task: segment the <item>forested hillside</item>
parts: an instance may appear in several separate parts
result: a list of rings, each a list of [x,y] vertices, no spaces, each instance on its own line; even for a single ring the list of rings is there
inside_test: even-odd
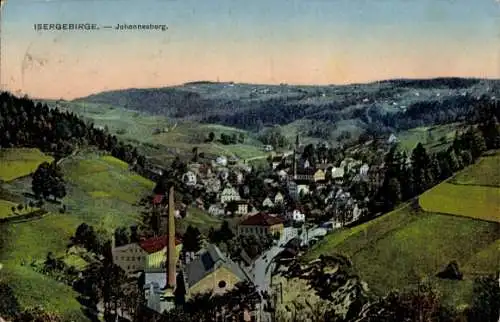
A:
[[[27,97],[19,98],[5,92],[0,95],[0,135],[0,147],[4,148],[15,147],[27,147],[38,148],[44,152],[51,154],[57,159],[69,155],[80,146],[93,145],[103,150],[110,151],[112,155],[129,163],[136,161],[142,166],[145,162],[145,157],[140,155],[135,148],[130,145],[122,143],[114,136],[104,130],[97,128],[91,123],[87,123],[73,113],[60,111],[56,108],[52,109],[45,104],[35,103]]]
[[[134,89],[105,92],[82,98],[75,101],[105,104],[177,118],[227,125],[259,132],[264,126],[293,124],[306,120],[312,121],[305,134],[326,139],[335,138],[346,132],[361,133],[367,130],[384,133],[404,130],[424,125],[441,124],[464,120],[471,106],[479,100],[486,100],[500,96],[500,81],[494,80],[451,78],[439,78],[426,80],[391,80],[368,84],[361,84],[338,86],[257,85],[247,84],[196,82],[174,87],[149,89]],[[329,128],[320,132],[315,127]]]

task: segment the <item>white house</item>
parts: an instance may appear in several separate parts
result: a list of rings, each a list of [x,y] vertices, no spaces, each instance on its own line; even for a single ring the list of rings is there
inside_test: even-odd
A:
[[[363,164],[360,168],[359,173],[362,178],[364,178],[368,176],[369,169],[370,169],[369,165],[365,163],[366,164]]]
[[[295,222],[304,222],[305,220],[305,214],[302,213],[298,210],[296,209],[291,212],[287,214],[288,219],[292,220]]]
[[[264,148],[265,151],[268,152],[269,152],[273,151],[273,147],[270,145],[265,145]]]
[[[305,160],[304,164],[303,165],[304,168],[307,169],[311,167],[309,160]]]
[[[283,204],[284,202],[284,196],[279,192],[275,195],[274,199],[274,203],[277,204]]]
[[[398,141],[397,137],[393,134],[391,134],[388,139],[387,142],[387,143],[392,144],[397,143]]]
[[[281,180],[287,179],[286,178],[288,175],[286,171],[284,170],[280,170],[278,173],[278,175],[280,179]]]
[[[218,156],[215,161],[217,165],[223,166],[227,166],[228,160],[225,156]]]
[[[208,212],[209,214],[213,216],[222,216],[225,214],[225,210],[220,205],[216,204],[213,204],[209,207]]]
[[[272,200],[268,197],[263,201],[262,206],[264,207],[268,207],[270,208],[274,206],[274,202],[273,204]]]
[[[342,167],[333,167],[332,170],[332,179],[336,181],[341,181],[343,179],[344,175],[344,168]]]
[[[184,173],[182,177],[182,181],[188,186],[192,186],[196,185],[197,181],[197,177],[195,173],[193,171],[189,171],[185,173]]]
[[[227,203],[231,201],[237,201],[241,200],[241,198],[237,190],[232,187],[228,187],[224,188],[220,195],[220,199],[221,203]]]

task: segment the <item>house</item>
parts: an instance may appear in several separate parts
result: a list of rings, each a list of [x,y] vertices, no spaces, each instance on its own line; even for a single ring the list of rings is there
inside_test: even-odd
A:
[[[232,171],[230,175],[230,180],[233,184],[238,185],[242,184],[244,181],[244,176],[242,172],[240,171],[234,170],[236,171]]]
[[[326,178],[325,177],[325,172],[323,170],[319,169],[314,173],[313,178],[313,180],[316,182],[324,182]]]
[[[274,199],[274,203],[277,204],[283,204],[284,202],[284,198],[283,193],[282,195],[279,191],[275,196]]]
[[[284,170],[280,170],[278,173],[278,175],[281,181],[285,180],[286,179],[288,175],[286,171]]]
[[[294,181],[288,181],[287,185],[287,189],[289,194],[294,200],[298,200],[301,194],[309,194],[310,190],[309,183],[308,181],[300,180],[296,180]]]
[[[274,151],[273,146],[269,145],[265,145],[264,147],[264,151],[269,152],[273,151],[273,149]]]
[[[184,173],[181,179],[183,183],[187,185],[188,186],[192,186],[196,185],[197,181],[197,177],[195,173],[193,171],[189,171],[185,173]]]
[[[239,265],[234,262],[228,257],[223,254],[217,246],[209,244],[204,252],[193,261],[186,265],[185,271],[187,298],[191,297],[197,294],[209,292],[213,294],[222,294],[234,287],[237,283],[250,280],[250,277],[243,271]]]
[[[237,208],[235,214],[240,215],[245,215],[249,212],[251,207],[250,206],[247,202],[243,201],[236,201]]]
[[[287,214],[287,219],[292,220],[292,221],[297,223],[300,222],[305,222],[305,214],[303,214],[300,210],[296,209]]]
[[[113,262],[117,265],[124,270],[127,275],[132,274],[136,272],[144,270],[146,260],[146,256],[149,254],[137,243],[129,243],[131,244],[124,245],[117,247],[112,247]]]
[[[215,161],[216,164],[220,166],[225,166],[223,167],[227,166],[228,162],[228,159],[224,156],[218,156]]]
[[[273,235],[278,232],[281,235],[284,229],[283,220],[279,217],[264,213],[259,213],[248,217],[239,224],[238,229],[238,235],[250,235],[263,236],[269,234]]]
[[[364,163],[366,164],[364,164],[360,167],[359,174],[362,178],[366,178],[368,176],[368,172],[370,168],[368,164]]]
[[[333,167],[332,170],[332,179],[335,183],[340,184],[342,184],[344,175],[344,168],[342,167]]]
[[[208,212],[209,214],[216,217],[221,216],[223,216],[225,213],[225,211],[223,207],[218,204],[213,204],[209,206]]]
[[[391,134],[387,140],[387,143],[390,144],[394,144],[398,142],[398,138],[393,134]]]
[[[274,203],[272,201],[268,196],[267,198],[265,198],[262,204],[263,207],[266,208],[270,208],[274,207]]]
[[[237,201],[241,200],[241,198],[237,190],[232,187],[228,186],[229,187],[224,188],[220,195],[220,199],[221,203],[226,204],[231,201]]]
[[[166,269],[167,239],[165,235],[160,237],[155,237],[141,243],[141,247],[148,253],[145,264],[144,269],[145,274],[146,278],[149,273],[157,273],[159,272],[165,275]],[[180,254],[182,250],[182,243],[180,239],[176,237],[175,241],[176,249],[176,261],[178,261]]]
[[[308,161],[310,160],[305,160],[303,164],[303,168],[305,169],[309,169],[311,166],[310,162]]]
[[[210,178],[204,181],[204,186],[206,190],[207,193],[218,193],[221,189],[221,181],[217,178]]]
[[[296,180],[311,182],[314,180],[314,174],[316,171],[312,168],[307,168],[303,169],[300,169],[294,177],[293,179]]]
[[[115,247],[113,241],[112,250],[112,254],[114,263],[123,269],[127,274],[131,274],[135,272],[142,271],[146,269],[148,261],[148,256],[160,250],[166,246],[167,238],[164,236],[144,240],[138,243],[132,243],[125,245]],[[177,245],[182,245],[179,238],[176,240]]]

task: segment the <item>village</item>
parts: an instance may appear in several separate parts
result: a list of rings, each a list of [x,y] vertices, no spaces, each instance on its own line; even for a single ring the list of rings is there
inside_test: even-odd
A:
[[[397,138],[393,135],[378,144],[370,142],[349,153],[342,152],[344,159],[330,160],[325,147],[303,146],[297,136],[292,150],[279,154],[270,146],[263,147],[269,154],[267,168],[257,170],[252,166],[233,158],[220,155],[207,162],[191,162],[180,166],[178,189],[191,192],[191,203],[213,217],[233,221],[232,232],[238,236],[251,236],[259,239],[270,237],[274,241],[255,256],[250,256],[244,252],[237,258],[232,258],[215,244],[206,240],[200,251],[182,256],[183,240],[175,231],[175,221],[190,215],[185,209],[187,200],[182,200],[180,208],[174,198],[173,188],[166,194],[157,193],[151,199],[152,207],[161,213],[158,236],[138,242],[118,246],[113,242],[112,250],[114,262],[130,276],[142,279],[143,300],[151,314],[161,314],[174,308],[176,284],[182,283],[187,299],[202,293],[222,294],[234,288],[238,283],[247,282],[255,286],[260,300],[253,311],[245,311],[247,321],[270,321],[277,297],[271,284],[271,276],[277,263],[286,263],[336,229],[354,225],[366,217],[372,191],[376,190],[382,183],[383,163],[368,163],[372,158],[355,159],[352,155],[367,146],[378,149],[375,154],[384,155],[388,148],[397,142]],[[162,176],[162,171],[159,167],[151,171],[151,175]]]

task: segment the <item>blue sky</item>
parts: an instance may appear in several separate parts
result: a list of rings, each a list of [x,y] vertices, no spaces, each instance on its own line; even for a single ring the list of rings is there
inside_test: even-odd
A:
[[[105,88],[142,87],[176,84],[191,80],[212,79],[268,83],[344,83],[369,81],[382,78],[456,76],[499,77],[500,4],[494,0],[213,0],[54,0],[48,1],[26,0],[8,0],[2,14],[2,72],[1,84],[9,89],[49,96],[77,96]],[[72,23],[87,22],[100,24],[137,23],[168,24],[168,32],[134,31],[54,32],[37,32],[33,30],[33,23]],[[19,69],[26,53],[46,61],[42,66]],[[57,89],[52,83],[62,77],[65,81]],[[85,69],[98,70],[99,79]]]

